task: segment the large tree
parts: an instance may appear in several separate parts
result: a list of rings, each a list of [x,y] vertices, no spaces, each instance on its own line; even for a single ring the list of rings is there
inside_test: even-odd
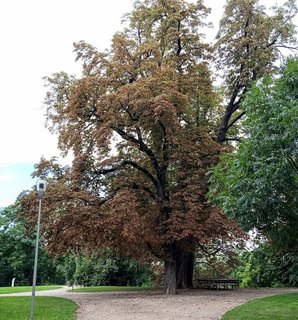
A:
[[[226,107],[219,130],[217,134],[217,141],[221,143],[232,140],[239,141],[239,137],[235,136],[235,125],[246,115],[246,110],[242,105],[243,98],[253,82],[261,78],[267,74],[272,74],[277,68],[276,60],[290,50],[297,53],[297,43],[295,30],[295,26],[292,22],[293,17],[297,14],[297,8],[295,5],[295,0],[291,0],[287,2],[281,7],[272,8],[273,12],[270,16],[265,7],[259,5],[258,0],[231,0],[226,3],[224,16],[221,21],[216,43],[214,47],[217,56],[216,61],[217,68],[225,82],[226,96]]]
[[[282,76],[275,81],[268,77],[253,87],[248,93],[244,101],[244,105],[248,111],[245,126],[247,137],[246,141],[242,142],[236,155],[230,155],[228,161],[226,155],[216,169],[212,178],[214,183],[212,192],[215,202],[221,206],[229,216],[238,220],[243,228],[250,230],[254,228],[266,235],[281,254],[290,253],[298,254],[298,216],[297,212],[298,202],[298,121],[298,59],[291,59],[283,69]]]
[[[75,44],[76,55],[83,63],[83,75],[79,80],[60,72],[47,79],[49,89],[46,100],[48,124],[53,131],[59,133],[59,147],[64,152],[72,151],[74,158],[72,168],[63,168],[54,161],[42,160],[34,175],[47,177],[50,182],[49,190],[44,198],[46,219],[44,226],[50,250],[64,252],[70,246],[94,248],[109,246],[125,253],[141,257],[153,255],[165,263],[165,291],[174,294],[177,287],[191,287],[195,252],[198,247],[202,250],[225,248],[240,235],[235,223],[228,221],[222,211],[209,203],[206,198],[208,190],[207,172],[210,166],[216,163],[222,147],[217,141],[218,123],[221,115],[216,113],[221,109],[219,95],[213,89],[210,72],[207,63],[211,51],[202,41],[200,31],[208,11],[201,0],[192,5],[182,0],[148,0],[135,2],[134,9],[128,17],[129,27],[114,36],[111,49],[104,53],[99,52],[92,46],[83,42]],[[33,216],[32,194],[23,198],[23,207],[29,223]],[[237,95],[244,93],[242,88]]]

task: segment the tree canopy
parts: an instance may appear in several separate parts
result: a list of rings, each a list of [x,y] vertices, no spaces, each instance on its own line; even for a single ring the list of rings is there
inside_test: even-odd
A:
[[[270,42],[267,51],[272,53],[261,59],[257,56],[245,55],[241,58],[245,63],[245,76],[241,62],[234,63],[238,80],[227,82],[227,96],[222,98],[214,88],[209,63],[213,50],[219,50],[219,57],[226,68],[231,69],[230,55],[234,54],[236,60],[240,53],[233,37],[227,38],[230,28],[238,37],[234,24],[227,25],[220,34],[216,49],[203,42],[201,31],[208,10],[200,0],[193,4],[182,0],[146,0],[135,2],[134,9],[127,17],[128,27],[114,35],[110,50],[102,52],[82,41],[74,45],[77,57],[83,64],[82,78],[77,79],[62,72],[46,78],[48,89],[46,100],[48,127],[59,134],[59,147],[64,154],[72,150],[74,158],[72,167],[62,167],[53,160],[42,159],[34,175],[49,179],[49,188],[44,199],[46,219],[43,226],[50,251],[62,252],[73,246],[80,248],[112,247],[120,252],[140,257],[154,256],[165,262],[165,288],[167,293],[176,293],[176,287],[191,287],[195,250],[226,250],[242,235],[236,223],[227,219],[222,210],[207,201],[208,179],[206,174],[211,166],[217,163],[227,131],[242,117],[238,114],[231,118],[239,108],[243,94],[253,81],[273,70],[264,67],[273,59],[277,40],[292,41],[293,30],[290,23],[287,36],[282,32],[283,26],[278,23],[289,18],[288,12],[280,13],[280,20],[272,22],[258,44],[252,35],[247,41],[259,46],[262,53],[264,43]],[[251,6],[251,14],[267,16],[264,12],[260,13],[255,1],[249,0],[228,1],[225,17],[222,21],[222,27],[229,18],[234,19],[228,9],[231,4],[240,9],[243,3]],[[22,197],[22,206],[28,222],[33,221],[33,194]],[[263,26],[256,18],[250,26]],[[226,108],[221,102],[232,95]],[[248,73],[256,71],[254,77],[245,79]],[[224,49],[220,46],[226,41],[230,46]],[[276,30],[276,40],[272,43],[271,37]]]

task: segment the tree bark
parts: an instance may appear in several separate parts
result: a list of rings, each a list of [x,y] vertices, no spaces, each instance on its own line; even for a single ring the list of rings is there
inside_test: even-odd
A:
[[[169,261],[165,261],[164,268],[165,266],[164,285],[164,289],[166,294],[176,294],[177,292],[177,282],[176,278],[177,272],[177,265],[175,260],[167,260]]]
[[[193,282],[194,260],[194,252],[186,252],[182,249],[177,244],[173,244],[169,253],[168,259],[165,260],[164,266],[165,270],[164,279],[164,286],[166,294],[177,294],[177,289],[184,289],[193,287]]]
[[[180,289],[192,288],[193,286],[193,281],[194,261],[194,254],[192,253],[182,253],[180,254],[179,261],[177,271],[177,288]]]

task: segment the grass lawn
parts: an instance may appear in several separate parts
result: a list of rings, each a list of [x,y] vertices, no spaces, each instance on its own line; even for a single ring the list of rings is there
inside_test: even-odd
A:
[[[69,300],[63,298],[45,297],[35,297],[35,309],[34,311],[35,319],[44,320],[76,320],[76,315],[77,305],[73,302]],[[30,316],[31,297],[0,297],[0,320],[28,320]]]
[[[32,291],[32,287],[30,286],[17,286],[15,287],[0,287],[0,294],[18,293],[23,292],[30,292]],[[38,286],[36,287],[36,291],[52,290],[54,289],[63,288],[60,286],[52,286],[48,285],[50,286]]]
[[[148,288],[139,287],[121,286],[94,286],[90,287],[86,287],[78,288],[70,291],[77,292],[102,292],[119,291],[137,291],[148,290]]]
[[[231,310],[224,314],[222,320],[252,320],[250,319],[259,320],[298,320],[298,293],[290,293],[288,294],[278,295],[254,300],[246,303]]]

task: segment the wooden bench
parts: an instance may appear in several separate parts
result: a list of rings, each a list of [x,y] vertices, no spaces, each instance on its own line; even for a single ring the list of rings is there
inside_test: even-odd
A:
[[[215,290],[223,289],[227,290],[230,289],[234,289],[239,286],[239,281],[234,279],[199,279],[197,280],[196,280],[198,289],[199,288],[210,289],[217,289]]]

